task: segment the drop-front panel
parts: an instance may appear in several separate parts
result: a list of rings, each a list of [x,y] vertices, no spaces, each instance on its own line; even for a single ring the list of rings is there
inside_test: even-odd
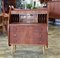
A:
[[[48,43],[48,39],[47,41],[48,35],[46,26],[47,28],[47,25],[45,24],[13,24],[11,25],[10,26],[10,44],[38,44],[47,45]]]

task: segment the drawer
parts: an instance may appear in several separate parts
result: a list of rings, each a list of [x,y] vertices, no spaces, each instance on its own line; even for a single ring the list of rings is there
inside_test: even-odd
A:
[[[20,34],[18,32],[15,34],[11,33],[10,36],[10,43],[19,44],[47,44],[48,42],[48,34],[46,33],[34,33],[30,34],[32,33]]]
[[[47,39],[47,33],[45,29],[45,31],[41,31],[43,30],[42,27],[43,29],[42,25],[11,25],[10,28],[10,41],[11,43],[15,43],[20,44],[18,43],[23,44],[39,44],[47,42],[44,40]],[[44,27],[45,27],[45,26],[44,25]]]

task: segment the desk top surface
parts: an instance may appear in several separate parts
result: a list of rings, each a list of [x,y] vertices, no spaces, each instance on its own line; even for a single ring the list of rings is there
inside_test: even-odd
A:
[[[47,8],[43,8],[35,9],[19,9],[13,8],[15,9],[11,10],[11,14],[47,14],[48,13],[48,9]]]

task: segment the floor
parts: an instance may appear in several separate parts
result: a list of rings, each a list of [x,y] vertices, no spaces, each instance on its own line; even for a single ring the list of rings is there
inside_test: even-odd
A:
[[[60,26],[55,26],[57,25],[52,26],[54,25],[49,25],[48,36],[48,40],[49,46],[48,44],[48,49],[45,50],[45,54],[43,56],[42,46],[26,45],[17,45],[16,51],[13,56],[11,53],[11,47],[8,46],[8,38],[6,34],[2,35],[1,33],[0,36],[0,58],[60,58]]]

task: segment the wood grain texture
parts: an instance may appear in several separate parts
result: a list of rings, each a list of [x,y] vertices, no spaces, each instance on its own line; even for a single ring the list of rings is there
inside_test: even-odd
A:
[[[59,13],[60,7],[59,8],[60,2],[60,0],[56,0],[52,1],[48,2],[49,9],[48,7],[49,13],[49,18],[60,18],[60,11]]]
[[[47,28],[46,30],[47,25],[45,24],[28,24],[30,25],[26,24],[10,24],[10,43],[13,44],[42,44],[46,45],[48,41],[47,39],[48,37]]]

